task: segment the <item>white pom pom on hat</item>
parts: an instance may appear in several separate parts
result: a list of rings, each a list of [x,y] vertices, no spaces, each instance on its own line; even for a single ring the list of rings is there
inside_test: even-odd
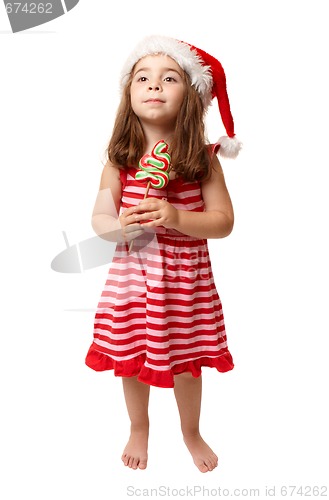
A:
[[[234,123],[230,108],[226,85],[226,77],[221,63],[215,58],[204,51],[190,44],[169,37],[152,35],[145,38],[136,46],[135,50],[131,53],[123,67],[121,79],[121,86],[124,87],[135,64],[141,59],[149,55],[160,54],[169,55],[189,76],[192,84],[198,92],[206,110],[215,96],[217,99],[220,113],[227,135],[220,138],[216,144],[215,151],[219,150],[220,155],[226,158],[236,158],[242,146],[241,142],[236,137],[234,131]]]

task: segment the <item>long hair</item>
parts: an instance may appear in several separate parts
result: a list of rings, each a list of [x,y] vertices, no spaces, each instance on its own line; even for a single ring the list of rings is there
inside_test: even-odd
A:
[[[169,151],[171,155],[172,167],[177,176],[181,176],[187,181],[202,181],[210,177],[211,169],[211,163],[206,144],[204,119],[205,111],[199,94],[191,84],[189,76],[184,71],[184,80],[186,91],[184,99],[177,117],[175,131],[171,143]],[[130,90],[133,71],[123,91],[121,101],[117,113],[112,134],[107,150],[108,159],[118,168],[124,168],[128,166],[137,166],[140,159],[144,153],[145,139],[142,127],[138,118],[132,109],[130,95]]]

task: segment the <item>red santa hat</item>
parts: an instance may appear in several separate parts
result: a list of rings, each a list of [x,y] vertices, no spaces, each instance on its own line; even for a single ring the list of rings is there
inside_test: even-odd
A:
[[[124,87],[134,66],[140,59],[149,55],[158,54],[163,54],[172,58],[189,76],[192,84],[199,94],[206,110],[210,104],[213,98],[217,98],[221,118],[226,131],[227,136],[220,137],[217,143],[221,156],[228,158],[235,158],[238,154],[242,146],[241,142],[236,138],[234,131],[234,124],[227,93],[225,73],[221,64],[217,59],[200,49],[185,42],[163,36],[148,36],[141,41],[130,55],[125,63],[122,71],[121,84]]]

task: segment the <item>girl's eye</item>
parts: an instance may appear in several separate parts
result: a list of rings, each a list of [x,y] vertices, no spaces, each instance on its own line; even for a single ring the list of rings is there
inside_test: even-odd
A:
[[[175,78],[171,77],[166,77],[165,80],[167,82],[172,82],[176,81]]]
[[[144,82],[148,79],[144,76],[140,77],[139,77],[138,81],[143,82]]]

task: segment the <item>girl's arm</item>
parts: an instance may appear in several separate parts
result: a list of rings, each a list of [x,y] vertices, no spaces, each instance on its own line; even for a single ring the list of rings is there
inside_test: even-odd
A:
[[[152,227],[161,225],[165,227],[174,229],[182,233],[193,237],[205,239],[212,238],[222,238],[227,236],[231,233],[234,223],[234,214],[231,200],[226,185],[222,169],[217,157],[214,156],[212,162],[212,171],[210,179],[201,184],[202,194],[205,204],[205,212],[196,212],[176,209],[169,203],[163,200],[159,200],[152,198],[146,199],[139,204],[136,211],[147,212],[144,214],[137,214],[136,219],[139,221],[155,219],[151,222],[142,225],[146,227]]]
[[[130,241],[144,232],[141,229],[140,224],[136,224],[135,218],[130,216],[131,209],[126,210],[120,217],[118,215],[120,210],[121,192],[122,189],[119,169],[115,167],[109,162],[107,162],[102,172],[99,191],[96,200],[92,216],[92,226],[97,235],[109,241]]]

